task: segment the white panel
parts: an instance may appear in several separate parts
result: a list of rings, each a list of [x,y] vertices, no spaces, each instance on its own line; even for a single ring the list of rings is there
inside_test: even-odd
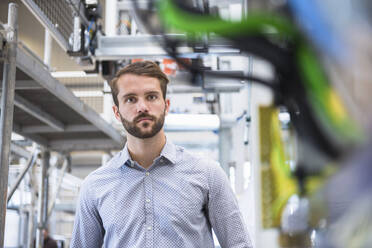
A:
[[[17,212],[13,210],[7,210],[6,214],[5,231],[5,235],[4,239],[5,239],[4,243],[4,247],[19,247],[19,230],[20,218]]]

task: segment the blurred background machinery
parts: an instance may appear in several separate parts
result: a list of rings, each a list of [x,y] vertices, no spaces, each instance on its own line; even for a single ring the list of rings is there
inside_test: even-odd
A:
[[[156,0],[95,0],[68,0],[54,1],[20,0],[0,2],[0,52],[3,78],[1,116],[1,192],[3,196],[1,208],[0,247],[5,242],[5,247],[30,247],[33,241],[42,245],[42,230],[48,226],[60,246],[68,245],[73,220],[74,206],[82,178],[118,151],[125,141],[125,131],[111,114],[112,101],[108,82],[119,68],[135,61],[147,59],[156,61],[172,81],[167,91],[172,103],[165,125],[166,134],[178,144],[219,161],[227,174],[237,196],[254,243],[256,247],[369,247],[372,243],[369,233],[372,221],[369,211],[371,207],[370,131],[371,53],[371,4],[365,0],[312,1],[292,0]]]

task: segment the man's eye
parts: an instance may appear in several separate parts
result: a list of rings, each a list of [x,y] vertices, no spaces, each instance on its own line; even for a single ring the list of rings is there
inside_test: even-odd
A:
[[[131,103],[135,102],[135,98],[133,97],[129,97],[131,98],[127,98],[125,101],[125,102],[130,103]]]
[[[157,99],[157,96],[155,95],[149,95],[148,98],[148,100],[153,100]]]

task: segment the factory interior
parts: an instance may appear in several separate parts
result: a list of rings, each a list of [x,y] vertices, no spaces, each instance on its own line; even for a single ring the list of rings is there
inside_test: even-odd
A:
[[[167,139],[195,154],[217,161],[225,173],[236,198],[253,246],[259,248],[294,247],[342,247],[349,248],[372,247],[372,99],[369,94],[372,90],[372,2],[366,0],[68,0],[0,0],[0,74],[1,78],[0,159],[0,247],[11,248],[43,247],[45,229],[60,248],[70,246],[81,184],[90,173],[103,166],[122,150],[126,142],[126,131],[114,115],[112,108],[114,104],[109,83],[121,68],[134,62],[150,60],[157,64],[170,80],[167,90],[170,108],[165,118],[164,129]],[[223,247],[214,233],[215,247]]]

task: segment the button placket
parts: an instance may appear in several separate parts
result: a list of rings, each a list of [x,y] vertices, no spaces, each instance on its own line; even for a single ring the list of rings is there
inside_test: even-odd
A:
[[[152,180],[150,176],[150,175],[149,171],[145,172],[144,182],[145,190],[145,203],[146,227],[146,246],[148,247],[152,247],[153,241],[153,224],[154,226],[153,219],[153,214],[151,201],[152,197]]]

